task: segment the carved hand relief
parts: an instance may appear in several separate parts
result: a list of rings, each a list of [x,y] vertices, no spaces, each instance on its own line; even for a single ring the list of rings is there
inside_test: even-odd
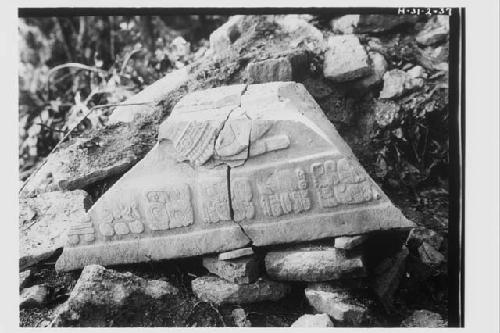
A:
[[[146,193],[147,205],[147,211],[150,217],[148,220],[149,222],[149,227],[153,230],[165,230],[175,228],[188,226],[194,222],[194,218],[191,201],[191,196],[189,187],[186,183],[181,185],[176,185],[168,190],[160,191],[151,191]]]
[[[225,179],[221,179],[215,181],[207,182],[200,185],[200,189],[202,205],[202,211],[203,221],[207,223],[216,223],[222,221],[227,221],[231,220],[230,213],[227,183]]]
[[[299,213],[311,209],[311,202],[307,188],[308,186],[304,171],[299,168],[295,170],[277,170],[270,175],[262,182],[258,184],[261,206],[263,211],[266,216],[279,216],[292,213]]]
[[[251,187],[250,183],[247,178],[237,178],[231,182],[231,194],[232,206],[234,213],[234,220],[238,222],[246,219],[250,219],[254,218],[255,212],[255,207],[252,201],[253,196]]]
[[[313,181],[319,197],[321,207],[325,208],[334,207],[340,204],[355,204],[370,201],[373,199],[378,199],[379,195],[366,178],[362,171],[345,158],[338,160],[329,160],[323,163],[313,163],[311,166],[311,172],[313,176]]]

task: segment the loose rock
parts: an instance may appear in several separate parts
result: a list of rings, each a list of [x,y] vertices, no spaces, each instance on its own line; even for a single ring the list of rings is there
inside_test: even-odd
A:
[[[218,259],[221,260],[229,260],[247,256],[255,254],[254,253],[253,249],[249,247],[245,247],[247,248],[243,248],[227,252],[221,253],[219,254]]]
[[[22,289],[28,284],[30,279],[31,279],[31,272],[29,269],[19,273],[19,288]]]
[[[291,326],[292,327],[334,327],[333,323],[330,319],[328,315],[323,313],[324,314],[318,314],[314,315],[306,314],[298,318]]]
[[[57,191],[44,193],[34,198],[20,198],[20,214],[19,218],[20,246],[20,254],[19,265],[21,270],[33,265],[52,256],[58,248],[62,248],[65,244],[69,229],[73,225],[85,219],[85,213],[90,204],[89,198],[86,192],[82,190],[62,192]]]
[[[448,326],[447,322],[442,319],[441,315],[427,310],[415,310],[413,314],[402,322],[401,327],[420,327],[435,328],[446,327]]]
[[[194,279],[191,283],[192,289],[196,296],[202,300],[207,302],[211,302],[217,304],[240,304],[251,303],[269,300],[276,301],[284,297],[290,290],[290,286],[281,283],[261,278],[255,282],[250,284],[239,284],[231,283],[218,277],[212,276],[206,276]]]
[[[418,17],[409,15],[345,15],[339,18],[333,19],[330,24],[334,33],[351,34],[378,33],[391,30],[403,24],[413,24],[417,21]]]
[[[267,273],[272,279],[292,281],[325,281],[343,278],[352,278],[365,276],[366,272],[360,255],[348,258],[343,251],[332,247],[329,249],[302,249],[283,251],[275,251],[267,253],[265,260],[265,264]]]
[[[106,317],[111,315],[119,309],[123,307],[131,307],[136,306],[139,308],[148,300],[159,299],[165,296],[173,296],[178,294],[178,290],[167,282],[159,280],[147,280],[136,276],[131,273],[120,273],[103,267],[98,265],[89,265],[84,268],[76,284],[69,297],[56,312],[52,326],[101,326]]]
[[[323,67],[323,72],[325,77],[333,81],[340,82],[347,81],[363,77],[370,74],[370,68],[367,54],[364,48],[360,43],[358,38],[353,35],[338,35],[336,36],[331,36],[328,40]]]
[[[335,238],[335,248],[341,249],[348,250],[352,249],[360,245],[367,239],[367,235],[361,235],[359,236],[347,237],[343,237]]]
[[[389,71],[384,74],[384,85],[383,89],[380,93],[380,98],[392,98],[401,96],[403,93],[405,85],[407,78],[406,72],[398,69],[394,69]]]
[[[369,56],[371,60],[371,73],[366,77],[361,79],[355,83],[355,88],[360,89],[367,89],[381,82],[385,73],[387,69],[388,64],[383,55],[377,52],[369,52]]]
[[[247,67],[247,72],[248,78],[250,83],[262,83],[276,81],[292,81],[292,66],[290,62],[287,58],[279,58],[277,59],[270,59],[262,61],[249,63]]]
[[[420,247],[419,246],[418,250],[422,263],[432,266],[438,266],[446,261],[446,260],[443,254],[442,254],[433,247],[428,243],[425,240]]]
[[[417,249],[421,246],[424,241],[434,248],[439,250],[441,246],[443,241],[443,237],[436,232],[430,229],[423,227],[419,227],[411,230],[408,236],[407,244],[410,249]]]
[[[443,15],[435,15],[427,22],[422,31],[416,36],[416,40],[419,44],[427,46],[443,42],[448,38],[449,32],[449,16]]]
[[[229,260],[220,260],[216,257],[203,257],[203,266],[210,272],[232,283],[244,284],[253,283],[259,276],[260,271],[258,260],[254,257],[247,257]]]
[[[20,308],[35,307],[41,307],[47,302],[50,291],[48,287],[44,285],[36,285],[29,288],[26,288],[22,290],[20,298]]]
[[[381,100],[377,99],[374,104],[374,108],[375,120],[378,125],[382,128],[386,127],[394,122],[398,118],[400,109],[400,105],[392,100]]]
[[[325,313],[332,317],[335,320],[351,324],[358,327],[367,317],[368,308],[354,297],[351,294],[348,290],[336,289],[326,284],[314,284],[305,289],[305,295],[310,305],[316,310],[321,313]]]
[[[229,20],[211,34],[209,38],[210,48],[214,53],[215,57],[222,58],[229,54],[231,45],[241,36],[241,24],[243,20],[243,15],[237,15],[229,18]]]
[[[244,309],[240,308],[237,308],[233,310],[231,314],[233,318],[234,322],[237,327],[252,327],[252,323],[248,320]]]

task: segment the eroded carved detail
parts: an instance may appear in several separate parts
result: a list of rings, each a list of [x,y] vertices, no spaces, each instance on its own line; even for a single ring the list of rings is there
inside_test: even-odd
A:
[[[311,202],[308,191],[308,185],[305,173],[301,168],[294,170],[277,170],[269,176],[261,183],[258,184],[261,206],[263,211],[266,216],[279,216],[292,213],[299,213],[311,209]]]
[[[373,189],[370,183],[367,179],[364,173],[346,158],[338,160],[329,160],[323,163],[313,163],[311,166],[311,172],[313,176],[313,182],[319,196],[321,207],[325,208],[334,207],[340,204],[353,204],[365,202],[380,198],[377,191]]]
[[[207,223],[216,223],[222,221],[227,221],[231,219],[230,214],[228,192],[226,178],[218,180],[207,182],[200,185],[201,198],[202,204],[202,211],[203,221]]]
[[[207,121],[189,121],[181,131],[176,133],[175,137],[171,138],[177,152],[182,159],[187,160],[197,165],[201,165],[207,161],[212,155],[216,137],[218,133],[219,129]]]
[[[234,213],[234,220],[238,222],[247,219],[252,219],[255,214],[255,207],[252,201],[253,196],[251,186],[247,178],[236,178],[231,183],[231,192],[232,206]]]
[[[175,228],[188,226],[194,222],[190,190],[188,184],[184,184],[180,185],[176,185],[165,191],[151,191],[146,193],[146,197],[148,202],[148,207],[147,209],[150,217],[149,227],[153,230],[165,230]],[[140,226],[136,223],[130,223],[134,233],[140,233]]]

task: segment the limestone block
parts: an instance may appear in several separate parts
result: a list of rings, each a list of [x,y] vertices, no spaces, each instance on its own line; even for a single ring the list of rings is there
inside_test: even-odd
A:
[[[448,325],[446,321],[442,319],[441,315],[437,313],[432,312],[428,310],[417,310],[412,313],[412,315],[407,318],[402,322],[401,327],[417,327],[438,328],[447,327]]]
[[[357,256],[350,258],[346,257],[344,251],[333,248],[328,249],[308,250],[294,250],[270,252],[266,254],[265,260],[266,272],[272,279],[294,281],[323,281],[334,280],[344,278],[352,278],[365,276],[366,272],[361,257]]]
[[[156,280],[148,280],[138,277],[131,273],[120,273],[113,270],[110,270],[98,265],[89,265],[84,268],[75,286],[71,292],[69,298],[55,312],[52,326],[67,326],[77,322],[79,326],[95,326],[96,322],[104,316],[116,314],[121,308],[137,306],[145,300],[159,299],[163,297],[172,297],[178,294],[178,290],[166,281]]]
[[[310,305],[318,312],[327,314],[335,320],[351,324],[358,327],[367,317],[368,308],[354,297],[350,293],[348,290],[344,290],[331,288],[327,285],[322,284],[311,286],[305,289],[305,295]]]
[[[360,43],[358,38],[353,35],[333,35],[328,40],[328,48],[324,58],[323,70],[324,76],[330,80],[338,82],[347,81],[363,77],[370,74],[369,58],[364,48]]]
[[[232,283],[245,284],[251,283],[258,279],[260,273],[258,260],[254,257],[248,257],[229,260],[220,260],[216,257],[203,257],[203,266],[210,272]]]
[[[347,250],[353,249],[361,244],[367,239],[367,235],[360,235],[362,236],[344,237],[340,237],[335,239],[335,248],[337,248]]]
[[[213,276],[206,276],[194,279],[191,283],[192,289],[195,295],[203,301],[214,303],[218,305],[223,304],[242,304],[259,302],[264,301],[276,301],[282,298],[290,292],[290,287],[282,283],[260,278],[256,282],[249,284],[239,284],[231,283],[223,279]]]
[[[371,61],[371,71],[369,75],[361,79],[355,83],[355,88],[361,88],[366,89],[371,87],[377,84],[382,81],[384,74],[386,71],[388,66],[387,62],[382,54],[375,52],[369,52],[369,57]]]
[[[345,15],[336,19],[334,19],[330,22],[333,32],[337,33],[348,34],[380,33],[381,32],[388,31],[403,24],[414,24],[417,20],[419,16],[405,15],[385,15]]]
[[[282,57],[275,59],[268,59],[260,61],[252,62],[248,64],[246,70],[249,83],[263,83],[277,81],[290,81],[298,78],[308,69],[308,58],[306,54],[291,54],[286,57]]]
[[[416,40],[419,44],[427,46],[439,43],[444,41],[448,38],[449,32],[449,16],[445,15],[435,15],[427,22],[422,31],[416,36]]]
[[[228,260],[235,259],[247,256],[253,255],[254,253],[253,249],[249,247],[247,247],[223,253],[219,253],[218,259],[221,260]]]
[[[333,323],[330,319],[328,315],[323,313],[324,314],[318,314],[314,315],[306,314],[298,318],[291,326],[292,327],[334,327]]]
[[[28,288],[23,289],[21,293],[20,300],[20,308],[35,307],[40,307],[44,305],[47,301],[50,292],[49,288],[45,285],[35,285],[35,286]]]
[[[85,224],[86,214],[86,210],[89,206],[90,202],[87,193],[81,190],[62,192],[57,191],[44,193],[34,198],[20,198],[19,232],[20,236],[19,249],[20,253],[19,262],[20,269],[22,270],[42,260],[49,258],[59,248],[63,248],[70,230],[73,225],[80,225],[89,227],[87,228],[81,228],[70,233],[72,238],[80,237],[85,238],[89,234],[93,234],[93,228],[91,224]]]
[[[251,243],[256,246],[302,242],[325,238],[364,234],[371,231],[398,228],[409,228],[413,226],[389,200],[379,187],[362,168],[350,149],[302,85],[291,82],[274,82],[265,84],[227,86],[192,93],[180,100],[167,120],[160,126],[157,145],[94,204],[86,217],[95,232],[84,239],[70,237],[55,267],[60,270],[76,269],[91,264],[105,265],[184,257],[229,251],[247,246]]]
[[[244,15],[236,15],[229,18],[229,20],[211,34],[209,38],[210,48],[213,52],[216,57],[221,58],[227,55],[230,51],[231,44],[232,44],[240,37],[242,33],[241,29],[241,25]]]

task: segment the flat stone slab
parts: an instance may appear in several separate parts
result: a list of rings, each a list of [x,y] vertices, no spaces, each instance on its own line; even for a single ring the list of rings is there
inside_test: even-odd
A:
[[[326,284],[314,284],[305,289],[305,295],[310,305],[316,310],[321,313],[325,313],[332,317],[334,320],[343,322],[358,326],[365,320],[367,316],[368,308],[354,297],[351,294],[348,290],[337,289],[333,288]]]
[[[259,276],[260,271],[259,267],[259,263],[256,257],[250,257],[246,257],[229,260],[220,260],[216,257],[204,257],[202,262],[204,267],[210,272],[232,283],[245,284],[254,282]]]
[[[191,93],[179,101],[166,121],[160,125],[158,143],[149,154],[128,172],[94,204],[88,213],[89,225],[82,225],[78,228],[92,226],[94,239],[71,238],[56,265],[57,270],[72,270],[94,263],[105,265],[184,257],[229,251],[247,246],[251,243],[256,246],[310,241],[323,238],[363,234],[371,231],[398,228],[409,228],[413,226],[390,201],[380,188],[361,167],[350,149],[303,86],[293,82],[276,82],[264,84],[227,86]]]
[[[243,248],[227,252],[220,253],[218,257],[219,260],[228,260],[235,259],[246,256],[253,255],[254,253],[253,249],[249,247],[245,247],[247,248]]]
[[[82,190],[62,192],[58,191],[43,193],[34,198],[20,198],[19,232],[20,236],[19,249],[20,253],[19,262],[20,269],[23,270],[28,267],[48,258],[55,253],[56,250],[63,247],[66,242],[69,231],[74,224],[87,219],[86,210],[90,205],[90,201],[86,192]]]
[[[282,298],[290,292],[290,287],[285,284],[261,278],[255,282],[250,284],[241,284],[231,283],[223,279],[213,276],[206,276],[194,279],[191,283],[192,289],[195,295],[203,301],[214,303],[218,305],[223,304],[242,304],[259,302],[264,301],[276,301]]]
[[[326,281],[344,278],[351,278],[362,277],[366,275],[365,267],[360,256],[348,258],[343,250],[332,248],[330,249],[308,250],[296,250],[273,252],[267,253],[265,259],[266,272],[271,278],[276,280],[299,281]]]

